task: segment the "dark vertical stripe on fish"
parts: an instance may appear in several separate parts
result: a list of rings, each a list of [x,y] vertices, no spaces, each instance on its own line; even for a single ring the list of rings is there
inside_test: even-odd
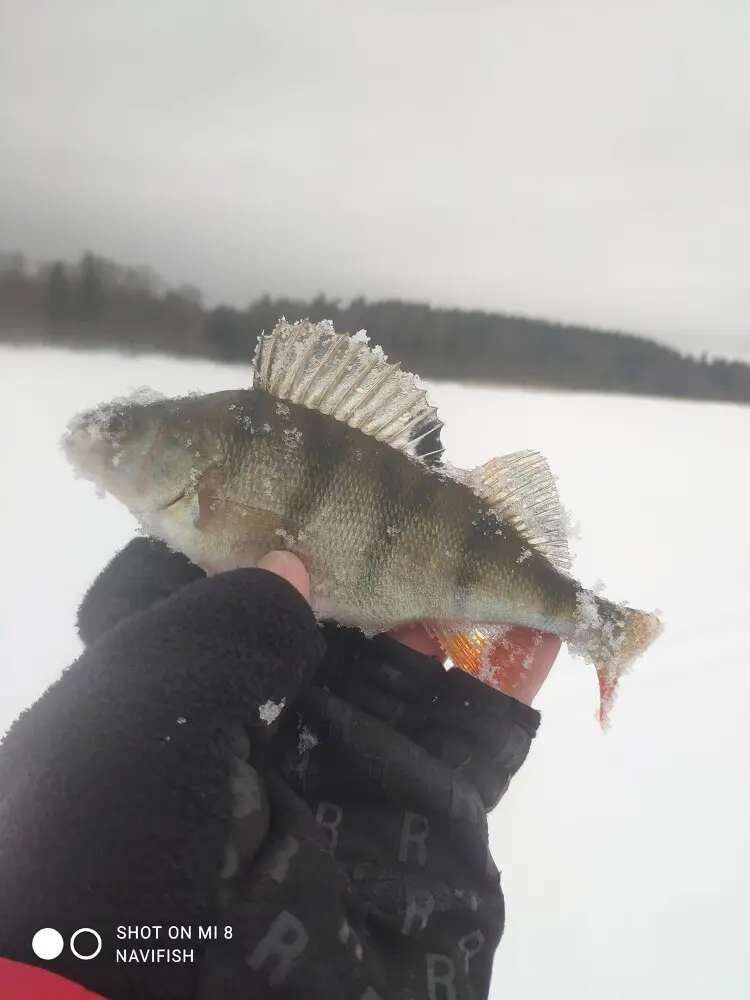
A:
[[[483,578],[483,565],[487,558],[492,539],[496,534],[500,526],[497,517],[484,507],[474,512],[474,517],[466,522],[466,528],[454,580],[456,607],[456,614],[460,617],[464,615]]]
[[[291,518],[303,531],[325,503],[328,492],[341,466],[350,460],[351,442],[349,429],[343,426],[335,428],[339,433],[328,433],[324,438],[316,432],[315,424],[319,419],[319,415],[300,407],[294,407],[293,423],[302,431],[305,443],[304,449],[306,456],[313,452],[316,460],[312,462],[306,461],[309,478],[304,477],[297,487],[290,493],[288,508]]]
[[[381,560],[381,579],[386,578],[395,562],[401,557],[403,549],[411,544],[410,533],[418,534],[424,528],[426,516],[432,505],[435,492],[435,480],[432,475],[416,474],[399,474],[397,462],[392,459],[386,463],[386,472],[385,481],[389,483],[388,490],[391,511],[388,519],[390,529],[388,545],[384,549],[384,554]],[[432,553],[425,553],[425,558],[429,559]]]
[[[394,528],[393,505],[389,502],[393,497],[392,455],[384,446],[378,446],[367,455],[368,472],[373,482],[378,484],[378,496],[374,498],[371,512],[370,535],[362,554],[362,560],[357,582],[357,587],[360,593],[376,593],[390,560],[396,535]]]

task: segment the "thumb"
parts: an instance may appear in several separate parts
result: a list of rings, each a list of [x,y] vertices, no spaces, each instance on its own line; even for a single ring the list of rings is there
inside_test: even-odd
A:
[[[306,568],[300,559],[292,553],[287,551],[272,551],[261,558],[257,564],[257,567],[274,573],[287,581],[310,603],[310,581]]]

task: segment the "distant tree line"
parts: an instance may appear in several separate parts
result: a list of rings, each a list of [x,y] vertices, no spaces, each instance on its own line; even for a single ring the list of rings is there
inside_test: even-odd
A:
[[[346,304],[320,295],[311,300],[262,297],[243,309],[226,306],[205,308],[199,289],[191,285],[167,289],[152,269],[125,267],[89,252],[75,263],[56,260],[32,266],[20,252],[0,256],[0,339],[16,343],[42,343],[68,347],[105,348],[134,352],[150,351],[248,364],[260,332],[270,330],[279,318],[331,319],[337,331],[353,333],[365,328],[374,344],[379,344],[391,359],[429,379],[712,400],[750,403],[750,364],[688,357],[646,338],[489,312],[441,309],[397,300],[369,302],[359,297]]]

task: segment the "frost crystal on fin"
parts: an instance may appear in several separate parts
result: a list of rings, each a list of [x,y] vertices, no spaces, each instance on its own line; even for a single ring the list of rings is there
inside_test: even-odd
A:
[[[353,336],[337,334],[329,320],[314,324],[307,320],[290,324],[281,319],[271,334],[260,336],[254,360],[254,385],[270,394],[331,416],[390,446],[416,457],[418,444],[429,435],[439,432],[443,425],[417,378],[400,370],[400,365],[388,365],[381,349],[369,347],[364,330]],[[441,455],[444,449],[440,445],[430,455]]]

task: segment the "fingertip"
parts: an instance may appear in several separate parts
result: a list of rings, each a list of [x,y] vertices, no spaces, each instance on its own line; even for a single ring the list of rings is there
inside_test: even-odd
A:
[[[509,630],[501,647],[503,649],[502,662],[498,664],[498,674],[502,681],[501,690],[505,693],[530,706],[544,684],[561,649],[562,641],[560,637],[554,634],[542,632],[517,625]]]
[[[272,572],[286,580],[304,597],[306,601],[310,602],[310,584],[309,575],[302,561],[293,553],[286,551],[272,551],[263,556],[257,563],[257,567]]]
[[[388,633],[390,637],[415,651],[444,661],[446,657],[444,652],[437,641],[422,624],[415,624],[401,627]]]

